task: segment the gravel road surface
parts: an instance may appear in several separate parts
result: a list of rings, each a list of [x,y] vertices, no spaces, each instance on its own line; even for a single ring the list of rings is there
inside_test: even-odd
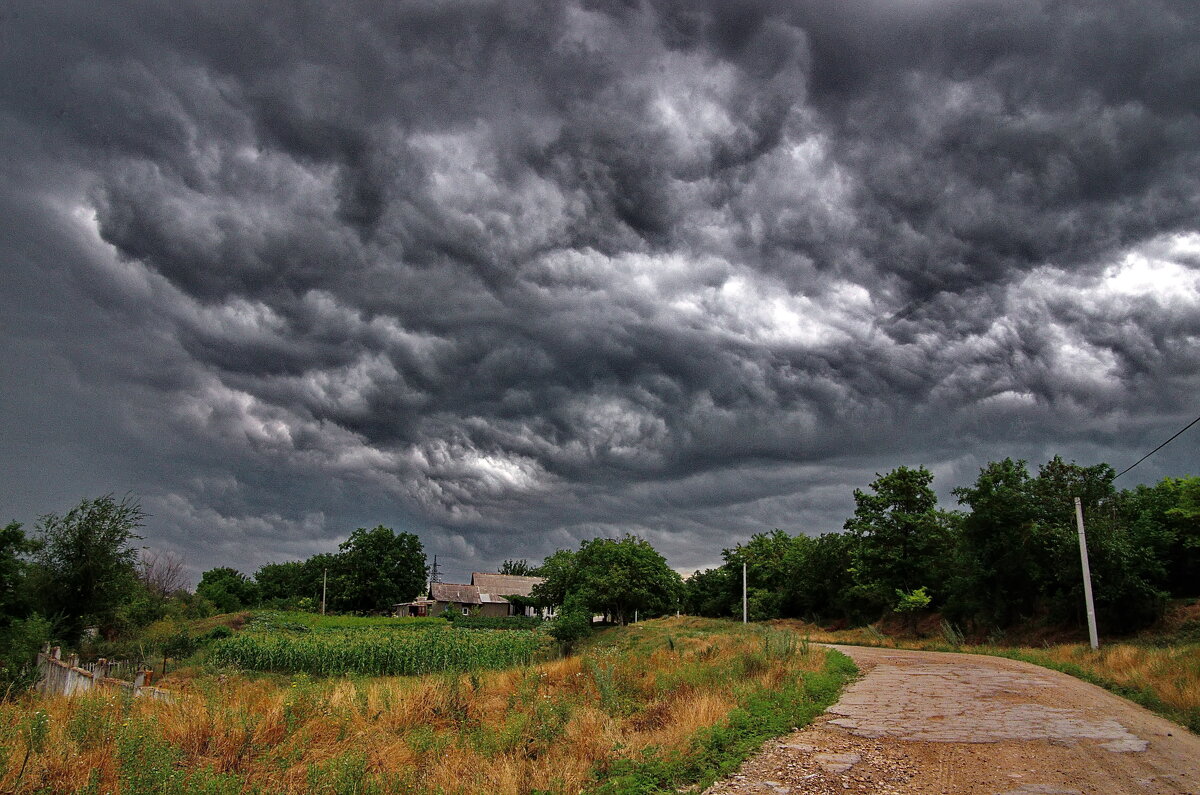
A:
[[[1102,689],[1066,675],[1022,662],[986,656],[834,646],[854,659],[864,676],[846,689],[841,700],[810,726],[769,743],[734,776],[707,789],[708,795],[792,795],[851,792],[933,794],[1046,795],[1200,793],[1200,737]]]

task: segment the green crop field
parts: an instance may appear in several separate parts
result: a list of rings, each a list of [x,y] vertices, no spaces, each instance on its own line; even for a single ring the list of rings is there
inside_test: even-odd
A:
[[[335,615],[324,615],[295,611],[273,611],[264,610],[253,612],[245,628],[250,631],[315,632],[358,630],[415,630],[446,627],[448,622],[441,618],[424,618]]]
[[[410,675],[436,672],[502,668],[533,663],[544,659],[551,649],[547,635],[535,632],[452,629],[444,626],[419,632],[390,632],[376,628],[308,633],[249,631],[215,642],[210,649],[210,661],[218,665],[230,665],[246,670],[309,674],[322,676],[354,674],[377,675]]]

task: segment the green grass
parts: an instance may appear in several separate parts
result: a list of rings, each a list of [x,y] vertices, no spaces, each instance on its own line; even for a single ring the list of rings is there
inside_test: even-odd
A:
[[[824,670],[794,675],[777,687],[756,687],[744,694],[739,704],[724,721],[696,733],[689,747],[683,751],[667,751],[654,747],[646,749],[638,758],[618,760],[597,770],[595,792],[604,795],[636,795],[703,790],[718,780],[731,774],[767,740],[805,726],[837,700],[845,684],[857,675],[858,669],[850,658],[834,650],[827,650]]]

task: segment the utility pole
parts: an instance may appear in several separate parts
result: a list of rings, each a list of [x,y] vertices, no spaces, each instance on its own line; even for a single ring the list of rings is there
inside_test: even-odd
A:
[[[1074,501],[1082,569],[1084,591],[1090,642],[1091,648],[1098,649],[1099,645],[1087,548],[1081,499],[1075,496]]]
[[[326,610],[327,578],[327,567],[323,571],[322,597],[321,602],[321,614],[325,616]]]
[[[743,575],[743,606],[743,624],[748,623],[748,613],[747,568],[746,562],[744,560],[742,573]]]

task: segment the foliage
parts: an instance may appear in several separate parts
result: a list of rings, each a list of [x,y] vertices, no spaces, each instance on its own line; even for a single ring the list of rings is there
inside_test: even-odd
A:
[[[36,544],[25,536],[20,523],[12,522],[0,529],[0,628],[13,618],[27,615],[31,607],[31,602],[26,585],[27,556],[36,550]]]
[[[502,574],[520,576],[540,576],[540,568],[530,563],[525,559],[520,559],[512,560],[506,559],[498,569],[498,573]]]
[[[306,575],[304,562],[298,561],[264,564],[254,573],[254,580],[259,589],[259,597],[262,603],[285,604],[304,598],[319,600],[319,584],[316,584],[316,592],[309,594],[311,586]]]
[[[423,590],[428,573],[425,554],[419,538],[408,532],[395,533],[390,527],[378,526],[370,530],[358,528],[340,545],[335,575],[330,580],[329,603],[333,609],[356,612],[385,611],[397,603],[413,600]]]
[[[51,636],[51,623],[37,614],[23,619],[14,619],[4,626],[0,626],[0,700],[4,700],[13,694],[21,692],[33,684],[37,679],[36,656]]]
[[[541,628],[545,623],[541,618],[521,615],[507,616],[464,616],[449,610],[444,617],[457,628],[464,629],[519,630],[527,631]]]
[[[352,674],[379,675],[413,675],[448,670],[460,671],[526,665],[539,659],[546,653],[545,636],[534,632],[447,629],[422,632],[391,633],[367,630],[302,634],[267,632],[244,632],[214,643],[210,649],[210,660],[216,665],[230,665],[249,670],[315,674],[324,676]]]
[[[646,616],[665,613],[676,608],[682,593],[682,578],[667,565],[666,560],[647,542],[633,535],[627,535],[620,539],[598,538],[584,541],[576,554],[564,554],[562,550],[547,558],[542,568],[545,582],[533,590],[538,598],[557,598],[561,593],[563,605],[568,595],[575,595],[583,607],[590,611],[609,615],[622,624],[633,617],[635,610]]]
[[[137,550],[131,545],[141,538],[135,531],[143,525],[144,513],[137,501],[128,496],[118,501],[111,494],[94,499],[84,499],[64,516],[45,514],[38,521],[41,545],[36,558],[39,570],[39,602],[45,615],[61,617],[63,636],[69,640],[77,640],[86,624],[97,623],[103,632],[112,629],[120,607],[130,600],[137,586]]]
[[[569,590],[573,588],[576,568],[576,551],[560,549],[545,558],[540,570],[543,581],[532,588],[532,595],[544,606],[555,606],[563,604]]]
[[[696,571],[684,581],[683,610],[690,615],[709,617],[727,617],[733,615],[733,605],[734,593],[731,581],[731,572],[726,566],[702,571]]]
[[[912,469],[902,466],[885,475],[878,475],[869,486],[870,492],[854,490],[855,513],[844,525],[855,541],[852,555],[855,586],[864,599],[880,610],[889,608],[896,590],[911,591],[924,583],[940,593],[953,549],[954,519],[937,508],[937,500],[932,488],[933,475],[923,467]]]
[[[574,648],[577,643],[590,635],[592,631],[592,611],[588,609],[579,595],[572,593],[566,597],[550,627],[550,634],[568,651]]]
[[[932,600],[925,587],[920,587],[910,592],[896,591],[897,600],[893,608],[894,612],[905,614],[909,614],[921,611],[928,608]]]
[[[259,604],[259,591],[254,581],[235,569],[227,567],[219,567],[203,572],[196,593],[213,604],[220,613],[231,613]]]

